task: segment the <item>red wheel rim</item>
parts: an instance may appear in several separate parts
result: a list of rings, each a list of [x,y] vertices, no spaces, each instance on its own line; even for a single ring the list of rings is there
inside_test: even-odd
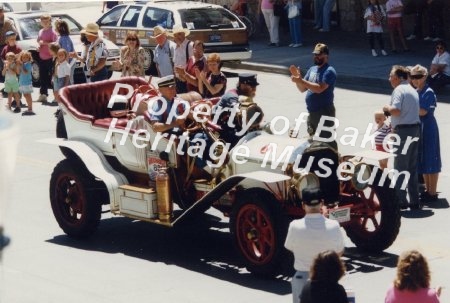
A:
[[[356,192],[357,197],[363,202],[358,204],[362,206],[356,209],[355,210],[355,215],[353,221],[353,223],[360,226],[360,233],[371,233],[375,232],[379,229],[381,220],[381,208],[380,204],[379,199],[373,187],[369,187],[363,191]]]
[[[60,217],[70,225],[76,225],[81,224],[83,218],[85,203],[86,205],[85,197],[82,186],[72,175],[68,174],[64,174],[58,177],[56,184],[56,188],[54,193],[58,210]]]
[[[271,219],[267,212],[263,209],[253,204],[247,204],[240,209],[237,215],[236,226],[237,240],[241,251],[247,259],[254,263],[259,265],[264,264],[272,260],[276,247],[276,243],[274,227]]]

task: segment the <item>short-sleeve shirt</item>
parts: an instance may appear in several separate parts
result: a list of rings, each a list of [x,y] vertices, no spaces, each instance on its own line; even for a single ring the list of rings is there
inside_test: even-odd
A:
[[[186,68],[186,72],[191,75],[195,77],[195,71],[196,67],[199,71],[205,71],[207,67],[206,62],[206,57],[204,56],[198,60],[193,56],[191,56],[188,61]],[[197,91],[198,93],[198,87],[193,85],[189,83],[187,83],[187,91]]]
[[[57,65],[57,69],[56,73],[58,78],[65,78],[66,76],[70,76],[71,69],[69,63],[66,61],[64,61],[64,62]]]
[[[3,49],[0,56],[2,60],[6,60],[6,54],[9,52],[13,52],[15,54],[19,54],[22,50],[18,45],[10,46],[11,45],[6,45]]]
[[[324,64],[324,65],[320,67],[316,66],[311,67],[307,72],[304,78],[306,80],[315,83],[324,83],[328,84],[328,88],[321,93],[314,93],[310,90],[307,90],[306,96],[306,100],[307,110],[310,112],[315,112],[333,105],[334,97],[334,88],[337,76],[334,68],[328,64]]]
[[[406,80],[399,85],[395,88],[391,96],[391,101],[390,105],[396,109],[400,110],[400,116],[391,116],[391,124],[394,129],[397,125],[408,124],[417,124],[420,122],[419,113],[419,97],[417,92]]]
[[[57,35],[52,28],[47,28],[49,29],[41,29],[39,32],[37,40],[38,42],[41,40],[47,43],[56,42],[58,38]],[[50,54],[49,45],[47,44],[45,45],[41,45],[39,48],[39,55],[40,59],[45,60],[49,60],[53,57],[51,53]]]
[[[374,141],[375,145],[382,145],[385,138],[392,130],[391,126],[385,123],[382,123],[384,124],[380,127],[379,128],[376,124],[376,128],[375,131],[379,133],[375,136]]]
[[[429,117],[434,115],[434,112],[437,106],[437,99],[435,94],[433,90],[427,85],[419,92],[419,96],[420,108],[426,110],[427,114],[423,116],[420,116],[421,121],[423,121]]]
[[[367,19],[367,33],[381,33],[383,32],[382,21],[386,14],[384,10],[381,5],[369,5],[366,10],[364,16],[364,18],[375,16],[376,20],[371,20]]]
[[[176,98],[170,101],[166,100],[163,96],[151,101],[153,101],[152,109],[153,110],[149,111],[150,117],[151,122],[157,122],[169,124],[173,122],[177,117],[173,117],[169,122],[168,120],[170,112],[173,106],[176,106],[176,115],[182,115],[185,108],[184,104],[180,102],[180,99]],[[164,106],[166,105],[164,112],[160,113]]]
[[[88,71],[89,70],[93,67],[96,66],[101,58],[107,58],[108,54],[108,52],[106,46],[103,41],[99,38],[94,41],[94,42],[90,44],[87,55],[87,61],[86,59]]]
[[[178,46],[177,44],[176,46],[174,54],[174,64],[176,67],[180,67],[185,68],[187,64],[189,57],[193,56],[193,44],[190,40],[186,39]],[[187,51],[188,57],[186,57],[186,49],[187,47]]]
[[[32,69],[32,65],[31,62],[26,62],[22,64],[22,67],[19,76],[19,85],[22,86],[32,85],[32,77],[31,73]],[[25,72],[26,70],[26,74]]]
[[[223,84],[223,88],[216,94],[213,95],[205,86],[204,91],[204,97],[206,98],[210,98],[222,96],[225,92],[227,84],[227,79],[225,75],[221,72],[217,75],[210,73],[207,76],[207,80],[213,88],[216,84]]]
[[[386,3],[386,10],[388,14],[388,18],[395,18],[402,17],[402,12],[391,13],[391,14],[389,13],[392,9],[400,6],[402,7],[403,5],[401,0],[388,0]]]
[[[293,252],[295,260],[294,263],[294,268],[298,271],[309,271],[314,259],[317,254],[326,250],[333,250],[339,253],[344,250],[344,239],[338,222],[330,219],[325,218],[321,213],[314,213],[312,214],[306,214],[304,218],[292,221],[289,226],[288,233],[285,242],[285,247],[289,250]]]
[[[74,52],[74,48],[73,43],[70,37],[71,36],[60,36],[58,40],[58,44],[64,49],[68,52]],[[69,62],[72,62],[70,61],[74,58],[69,58]]]
[[[385,299],[385,303],[439,303],[440,301],[438,297],[435,289],[427,288],[422,288],[417,290],[413,292],[408,290],[400,290],[396,288],[392,285],[387,291]]]
[[[155,49],[155,51],[154,62],[158,65],[158,69],[160,74],[160,77],[164,77],[169,75],[173,75],[173,58],[176,45],[174,42],[167,39],[163,46],[162,47],[158,44]]]
[[[450,76],[450,54],[446,51],[440,55],[436,54],[432,61],[432,64],[444,64],[446,65],[443,72],[444,73],[449,76]]]

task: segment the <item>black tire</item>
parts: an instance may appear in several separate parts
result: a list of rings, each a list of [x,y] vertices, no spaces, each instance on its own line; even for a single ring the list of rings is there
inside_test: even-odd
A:
[[[279,203],[272,194],[263,189],[255,188],[245,191],[237,197],[237,201],[231,212],[230,219],[230,229],[236,249],[248,271],[254,274],[265,277],[275,277],[282,269],[282,262],[287,259],[287,251],[284,247],[284,242],[286,237],[288,226],[288,220],[283,214]]]
[[[40,87],[40,82],[39,63],[38,59],[39,60],[38,56],[36,59],[37,54],[36,56],[33,56],[32,68],[31,72],[32,78],[32,83],[33,87]]]
[[[102,189],[97,186],[94,177],[90,174],[82,163],[72,161],[65,159],[58,163],[51,176],[49,193],[52,210],[56,220],[61,228],[67,235],[78,238],[83,238],[92,235],[96,230],[101,218],[101,202],[96,200],[103,193]]]
[[[352,210],[351,218],[352,222],[344,227],[347,235],[356,246],[361,250],[374,253],[380,252],[390,247],[398,235],[401,223],[401,217],[399,203],[395,190],[389,187],[391,180],[387,177],[383,184],[379,187],[379,183],[382,173],[378,170],[373,183],[363,192],[352,193],[358,195],[358,202],[354,202],[356,207],[358,203],[363,203],[362,207],[358,209],[362,210],[354,212],[355,206]],[[374,196],[371,195],[371,191],[374,191]],[[371,223],[373,226],[368,225]]]

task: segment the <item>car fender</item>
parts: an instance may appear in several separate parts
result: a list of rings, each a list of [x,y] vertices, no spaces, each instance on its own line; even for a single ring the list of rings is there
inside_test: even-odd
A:
[[[120,185],[127,184],[129,183],[126,177],[122,174],[114,170],[107,161],[105,157],[99,149],[87,142],[57,138],[41,139],[37,142],[61,146],[71,149],[85,165],[91,174],[97,178],[101,179],[104,183],[108,191],[111,208],[112,211],[119,209],[119,193],[118,189]]]
[[[227,192],[240,183],[245,180],[249,180],[256,181],[260,183],[274,183],[286,181],[291,179],[291,177],[286,175],[272,172],[264,171],[255,171],[247,173],[239,174],[230,177],[226,179],[220,183],[204,196],[199,200],[197,201],[181,215],[173,222],[173,224],[189,216],[190,213],[194,213],[196,210],[209,208],[211,205]]]

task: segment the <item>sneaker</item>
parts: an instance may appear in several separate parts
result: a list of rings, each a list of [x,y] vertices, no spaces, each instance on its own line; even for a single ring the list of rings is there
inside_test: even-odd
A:
[[[405,39],[407,40],[412,40],[416,38],[417,37],[413,34],[412,34]]]
[[[301,43],[296,43],[298,44],[294,44],[293,47],[294,48],[300,47],[304,45]]]
[[[294,45],[296,44],[293,43],[289,44],[289,47],[294,47]]]
[[[377,52],[373,49],[372,50],[372,56],[377,57],[378,56]]]
[[[40,95],[37,101],[38,102],[43,102],[41,103],[47,102],[47,96],[42,94],[43,95]]]
[[[437,42],[443,40],[441,38],[437,37],[431,40],[434,42]]]
[[[424,38],[424,41],[432,41],[430,40],[434,39],[429,36],[428,36]]]
[[[31,116],[36,114],[32,111],[30,110],[29,110],[28,110],[24,112],[23,111],[22,116]]]
[[[21,112],[21,108],[19,107],[14,107],[16,108],[12,111],[15,113],[20,113]]]
[[[385,50],[381,50],[381,52],[383,56],[387,56],[388,54]]]
[[[274,43],[269,43],[268,46],[276,46],[276,44]]]

